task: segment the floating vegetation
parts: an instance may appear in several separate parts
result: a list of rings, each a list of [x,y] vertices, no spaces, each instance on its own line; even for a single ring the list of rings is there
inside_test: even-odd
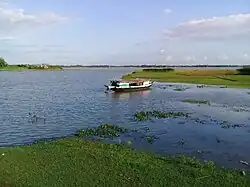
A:
[[[187,89],[183,88],[176,88],[172,90],[176,91],[185,91]]]
[[[216,139],[217,143],[220,143],[221,141],[217,136]]]
[[[45,124],[46,123],[46,119],[38,116],[35,114],[31,114],[29,111],[29,115],[28,113],[30,120],[29,118],[29,122],[33,123],[37,123],[37,122],[41,121]]]
[[[133,144],[131,143],[133,142],[129,141],[127,143],[129,146]]]
[[[182,139],[177,143],[183,147],[185,143],[186,142]]]
[[[249,110],[245,108],[233,108],[232,110],[235,112],[249,112]]]
[[[227,129],[231,127],[230,123],[229,125],[227,121],[224,121],[220,123],[221,127],[222,128],[223,128]]]
[[[182,101],[185,103],[196,104],[206,104],[210,105],[210,101],[206,100],[197,100],[187,99]]]
[[[84,129],[76,132],[75,136],[80,137],[85,137],[94,136],[104,138],[109,138],[111,139],[119,137],[122,134],[135,132],[139,132],[136,130],[130,130],[125,128],[110,124],[103,124],[97,127]],[[154,140],[158,139],[156,136],[152,135],[147,135],[142,133],[141,138],[142,138],[146,139],[148,143],[152,144]],[[132,146],[132,141],[126,141],[126,144],[130,146],[131,144]],[[119,138],[118,143],[121,144],[122,140],[121,141]],[[149,129],[150,128],[146,127],[147,129],[145,130],[149,131]],[[133,135],[131,134],[130,134],[131,136]]]
[[[220,124],[221,126],[221,128],[229,129],[230,128],[237,128],[246,127],[246,125],[242,124],[236,124],[232,125],[227,122],[228,121],[224,121]]]
[[[204,88],[206,86],[204,85],[197,85],[197,88]]]
[[[197,150],[197,153],[202,154],[202,150]]]
[[[138,121],[142,121],[147,120],[149,119],[149,115],[148,112],[144,112],[143,111],[139,112],[136,112],[135,117]]]
[[[94,128],[89,128],[77,131],[77,133],[75,135],[79,137],[90,136],[98,136],[104,138],[112,138],[119,137],[120,135],[120,134],[128,132],[128,129],[114,125],[110,124],[103,124],[99,126]]]
[[[153,135],[146,135],[146,140],[147,138],[148,143],[152,144],[154,140],[159,139],[155,136]]]
[[[136,112],[135,116],[136,120],[141,121],[149,120],[151,118],[149,117],[160,118],[170,118],[185,117],[189,117],[189,114],[181,112],[165,112],[157,110],[152,110],[154,111],[146,111]]]

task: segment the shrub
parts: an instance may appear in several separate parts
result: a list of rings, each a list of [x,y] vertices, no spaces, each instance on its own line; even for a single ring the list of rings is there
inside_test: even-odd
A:
[[[152,69],[150,68],[148,69],[143,69],[144,72],[167,72],[174,71],[174,69],[172,68],[157,68],[153,69],[152,67]]]

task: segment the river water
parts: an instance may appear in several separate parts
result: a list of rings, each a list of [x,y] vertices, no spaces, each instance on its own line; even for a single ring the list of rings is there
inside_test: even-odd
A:
[[[173,155],[184,153],[205,160],[212,160],[223,166],[250,169],[239,161],[250,162],[250,94],[250,90],[242,89],[216,88],[218,87],[199,88],[195,85],[155,83],[151,90],[131,93],[109,94],[104,93],[104,86],[110,79],[119,78],[123,75],[132,72],[131,68],[91,69],[56,71],[44,71],[0,72],[0,147],[30,143],[39,139],[60,137],[74,134],[79,129],[96,126],[102,123],[110,123],[123,126],[132,129],[141,129],[148,126],[151,134],[158,138],[151,144],[146,141],[131,140],[134,147],[141,150],[148,150],[165,155]],[[173,119],[154,119],[144,122],[138,122],[134,120],[135,111],[152,110],[157,110],[183,112],[191,113],[192,119],[177,118]],[[184,103],[183,99],[209,100],[211,105],[203,105]],[[223,123],[239,126],[228,128],[221,128]],[[185,87],[186,91],[175,91],[174,88]],[[36,120],[30,117],[36,115]]]

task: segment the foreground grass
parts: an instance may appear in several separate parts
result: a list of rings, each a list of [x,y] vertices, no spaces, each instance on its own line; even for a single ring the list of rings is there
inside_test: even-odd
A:
[[[250,179],[249,175],[243,176],[240,172],[216,167],[210,162],[202,164],[194,159],[188,157],[172,158],[166,158],[158,157],[149,153],[140,152],[134,151],[121,145],[106,144],[99,142],[88,141],[78,138],[67,138],[49,142],[41,142],[36,144],[24,146],[0,149],[0,155],[4,154],[0,160],[0,186],[30,186],[34,187],[39,186],[44,187],[63,186],[67,187],[72,186],[250,186]]]
[[[47,68],[42,68],[38,67],[35,65],[26,66],[22,65],[9,65],[5,67],[0,67],[0,72],[1,70],[4,71],[16,71],[31,70],[61,70],[61,67],[59,66],[50,66]]]
[[[123,79],[129,79],[140,78],[151,79],[160,82],[166,82],[185,83],[198,84],[219,85],[224,85],[228,87],[241,88],[250,88],[250,76],[244,75],[237,75],[238,71],[234,70],[220,69],[178,69],[173,71],[167,72],[153,72],[137,71],[131,74],[130,74],[123,76]]]

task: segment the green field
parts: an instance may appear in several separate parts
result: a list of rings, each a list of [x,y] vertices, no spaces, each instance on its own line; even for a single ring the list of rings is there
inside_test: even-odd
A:
[[[243,175],[240,171],[218,168],[211,162],[201,163],[192,158],[182,156],[177,158],[172,157],[166,158],[161,157],[148,153],[135,151],[124,145],[106,144],[99,142],[89,141],[73,137],[55,140],[50,142],[40,142],[32,145],[4,148],[0,149],[0,186],[6,187],[17,186],[47,187],[94,186],[188,186],[250,186],[250,178],[249,174]]]
[[[22,65],[7,65],[9,66],[0,67],[0,72],[1,70],[4,71],[16,71],[31,70],[61,70],[61,67],[59,66],[50,66],[47,68],[42,68],[35,65],[26,65],[28,66]]]
[[[167,72],[163,72],[139,71],[134,72],[134,73],[123,76],[123,79],[127,79],[142,78],[154,80],[160,82],[186,83],[196,84],[219,85],[224,85],[228,87],[241,88],[250,88],[250,75],[240,75],[239,76],[238,71],[234,70],[218,69],[178,69],[176,70]]]

